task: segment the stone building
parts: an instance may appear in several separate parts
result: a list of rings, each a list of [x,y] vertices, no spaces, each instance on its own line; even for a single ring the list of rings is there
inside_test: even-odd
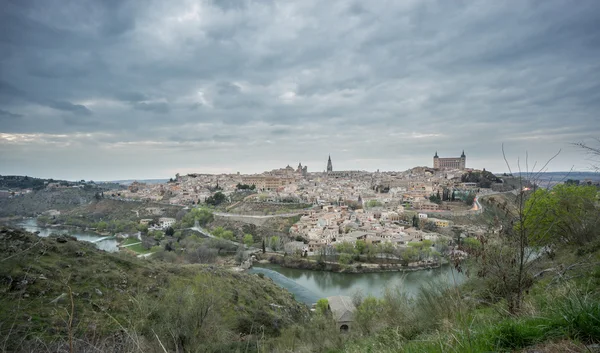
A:
[[[466,156],[463,149],[463,151],[460,157],[452,158],[440,158],[436,152],[433,158],[433,169],[457,169],[464,170],[466,167]]]
[[[333,296],[327,298],[329,306],[329,308],[336,323],[337,328],[342,332],[347,332],[351,329],[351,325],[353,321],[354,311],[355,313],[356,308],[353,303],[351,298],[346,296]]]

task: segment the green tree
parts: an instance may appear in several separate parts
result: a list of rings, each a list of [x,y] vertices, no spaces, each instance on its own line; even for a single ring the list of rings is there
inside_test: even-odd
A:
[[[349,254],[355,253],[354,252],[354,246],[352,243],[348,242],[343,242],[336,244],[335,248],[338,253]]]
[[[243,240],[244,244],[249,247],[253,245],[254,244],[254,240],[252,235],[250,234],[245,234]]]
[[[338,262],[345,265],[350,264],[352,261],[352,257],[350,254],[346,253],[341,253],[338,258]]]
[[[99,221],[96,227],[98,232],[103,232],[107,229],[108,225],[108,223],[104,221]]]
[[[419,256],[419,250],[413,247],[406,247],[401,253],[401,257],[403,261],[407,264],[413,262],[417,260]]]
[[[372,199],[367,202],[367,208],[381,207],[382,205],[378,200]]]
[[[318,300],[315,307],[315,311],[319,314],[321,315],[325,315],[327,314],[329,310],[329,306],[328,299],[324,298],[322,298]]]
[[[173,227],[167,227],[165,231],[165,235],[168,236],[173,236],[175,233],[175,231]]]
[[[576,184],[560,184],[549,190],[538,188],[526,202],[524,217],[522,225],[527,230],[529,239],[532,245],[542,246],[549,245],[557,245],[563,243],[582,245],[600,235],[600,209],[598,205],[598,189],[594,186],[580,186]]]
[[[364,252],[366,254],[368,262],[374,260],[377,255],[378,251],[377,246],[371,243],[368,244],[367,243]]]
[[[270,244],[269,244],[272,250],[277,251],[281,249],[281,242],[280,237],[276,236],[274,236],[270,238]]]
[[[354,320],[358,329],[365,335],[368,335],[377,330],[377,323],[381,320],[380,317],[383,309],[383,305],[382,301],[372,296],[366,297],[355,311]]]
[[[362,254],[365,252],[366,246],[366,242],[363,240],[360,239],[356,241],[355,245],[355,249],[358,254]]]
[[[206,203],[210,205],[217,206],[226,201],[226,196],[222,193],[219,191],[218,190],[215,194],[207,198]]]

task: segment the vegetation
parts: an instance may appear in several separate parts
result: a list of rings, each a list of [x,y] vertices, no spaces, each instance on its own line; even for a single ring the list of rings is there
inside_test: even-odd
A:
[[[259,340],[267,340],[278,335],[287,327],[305,319],[308,314],[307,308],[295,302],[290,294],[276,286],[272,281],[245,274],[234,273],[220,267],[195,265],[172,265],[162,262],[140,260],[125,253],[112,254],[99,251],[91,244],[66,236],[43,238],[17,230],[1,229],[0,234],[0,280],[2,284],[0,295],[0,346],[3,351],[49,352],[68,351],[71,343],[73,352],[102,351],[154,352],[173,351],[187,352],[244,350],[247,346],[256,347]]]
[[[197,221],[200,226],[204,226],[213,221],[214,217],[213,213],[209,209],[205,208],[193,208],[187,213],[183,216],[181,220],[177,223],[176,228],[190,228],[194,226]]]
[[[225,202],[227,198],[224,194],[219,191],[216,192],[216,193],[211,196],[208,197],[205,202],[206,204],[214,206],[217,206]]]
[[[495,183],[500,183],[503,181],[492,173],[484,169],[484,170],[480,172],[474,171],[470,171],[466,173],[461,176],[461,181],[466,182],[477,183],[477,186],[481,188],[489,188]]]
[[[382,205],[378,200],[373,199],[371,200],[370,200],[366,203],[366,207],[369,208],[381,207]]]
[[[533,245],[542,246],[546,245],[550,246],[571,243],[582,245],[587,243],[600,235],[600,211],[597,206],[598,200],[598,189],[594,186],[587,186],[571,183],[555,186],[552,190],[540,189],[536,190],[527,201],[525,219],[522,226],[530,231],[529,237]]]
[[[239,190],[255,190],[256,188],[256,186],[254,184],[250,185],[238,183],[236,186],[236,189]]]

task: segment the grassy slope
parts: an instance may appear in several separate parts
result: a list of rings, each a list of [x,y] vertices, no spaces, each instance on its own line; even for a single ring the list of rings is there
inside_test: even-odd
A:
[[[169,287],[175,283],[191,283],[198,278],[216,284],[224,300],[221,304],[223,312],[235,312],[227,327],[233,332],[248,334],[252,327],[263,327],[266,334],[275,333],[289,323],[305,317],[307,313],[306,307],[294,301],[290,293],[276,286],[272,281],[251,275],[235,273],[219,267],[198,265],[178,266],[143,260],[124,254],[112,254],[97,250],[92,244],[68,238],[66,242],[58,242],[56,238],[39,238],[32,234],[17,230],[1,229],[0,234],[0,309],[0,337],[6,337],[6,341],[0,344],[15,344],[21,340],[28,341],[38,338],[45,342],[66,337],[71,303],[68,296],[70,287],[73,296],[75,336],[80,338],[93,333],[100,336],[109,336],[127,327],[135,313],[135,303],[144,298],[149,308],[165,305],[162,299]],[[152,317],[143,317],[144,320],[152,321]]]

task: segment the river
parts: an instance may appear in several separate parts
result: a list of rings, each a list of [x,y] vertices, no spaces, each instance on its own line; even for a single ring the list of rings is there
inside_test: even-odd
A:
[[[95,232],[85,231],[75,228],[47,227],[38,225],[36,219],[30,218],[15,224],[16,226],[24,229],[29,232],[39,232],[38,236],[47,237],[52,233],[59,234],[67,234],[76,237],[78,240],[91,242],[106,237]],[[119,250],[117,240],[113,238],[94,243],[98,249],[104,250],[108,252],[115,252]]]
[[[360,273],[361,274],[341,273],[285,268],[278,265],[268,264],[260,264],[247,271],[251,273],[261,273],[270,278],[277,284],[291,292],[298,301],[310,304],[314,303],[321,298],[338,295],[350,296],[359,291],[364,295],[371,295],[382,298],[386,287],[392,287],[400,286],[407,292],[413,295],[417,294],[421,285],[431,281],[441,281],[452,285],[462,283],[465,276],[457,273],[452,266],[445,266],[435,269],[404,272]]]

